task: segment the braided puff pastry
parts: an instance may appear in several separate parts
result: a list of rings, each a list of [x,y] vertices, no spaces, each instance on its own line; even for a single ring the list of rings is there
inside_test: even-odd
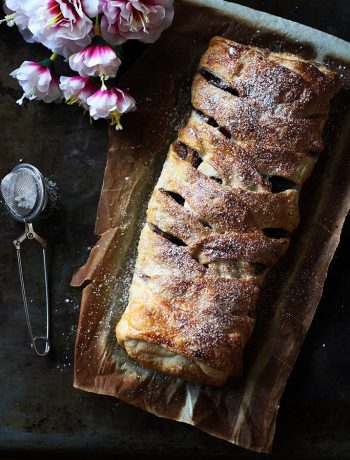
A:
[[[276,53],[215,37],[202,58],[192,88],[193,110],[187,124],[180,132],[178,138],[171,146],[162,172],[148,206],[147,221],[141,233],[136,264],[127,308],[117,326],[117,339],[131,357],[146,367],[188,380],[218,386],[223,385],[230,375],[237,376],[242,372],[243,350],[253,331],[255,305],[265,274],[287,250],[291,233],[299,224],[298,199],[301,185],[308,177],[323,146],[322,132],[331,99],[339,87],[337,76],[325,67],[286,53]]]

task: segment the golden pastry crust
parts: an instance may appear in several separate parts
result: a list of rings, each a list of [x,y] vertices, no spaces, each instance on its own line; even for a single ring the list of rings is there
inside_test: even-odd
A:
[[[202,58],[192,88],[193,110],[188,122],[170,148],[164,167],[148,206],[147,222],[141,233],[134,276],[130,290],[129,304],[117,326],[117,339],[131,357],[145,366],[176,377],[217,386],[224,384],[230,375],[238,375],[242,372],[243,350],[253,331],[255,305],[265,274],[287,250],[292,232],[299,224],[298,200],[301,186],[311,173],[323,144],[322,133],[331,99],[339,88],[337,75],[321,65],[287,53],[277,53],[241,44],[219,37],[214,37]]]

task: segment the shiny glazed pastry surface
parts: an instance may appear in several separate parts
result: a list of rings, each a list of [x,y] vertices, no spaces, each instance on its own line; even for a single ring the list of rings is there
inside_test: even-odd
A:
[[[171,146],[160,177],[149,203],[146,223],[141,233],[136,264],[127,307],[117,326],[117,339],[131,357],[146,367],[187,380],[218,386],[223,385],[229,376],[238,376],[242,373],[244,348],[252,333],[255,321],[255,305],[266,273],[287,250],[292,232],[299,224],[298,201],[301,186],[309,176],[323,147],[322,131],[327,118],[330,101],[339,88],[337,75],[321,65],[287,53],[277,53],[241,44],[219,37],[214,37],[202,58],[192,86],[192,113],[187,123]]]

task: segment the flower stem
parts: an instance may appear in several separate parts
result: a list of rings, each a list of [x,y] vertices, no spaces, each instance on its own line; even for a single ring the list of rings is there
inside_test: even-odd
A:
[[[97,23],[94,27],[94,30],[95,36],[100,36],[101,34],[101,30],[99,25]]]
[[[52,53],[51,57],[50,55],[50,60],[53,61],[55,61],[57,59],[58,55],[57,53]]]
[[[123,58],[123,54],[122,45],[119,45],[115,47],[115,51],[117,55],[117,57],[121,59]]]
[[[95,19],[94,32],[96,36],[100,36],[101,35],[101,31],[99,21],[99,15],[98,13]]]

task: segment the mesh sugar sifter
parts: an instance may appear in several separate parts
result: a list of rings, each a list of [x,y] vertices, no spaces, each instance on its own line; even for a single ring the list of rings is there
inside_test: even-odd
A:
[[[26,320],[29,334],[32,346],[35,352],[39,356],[44,356],[49,353],[51,346],[49,338],[49,294],[47,268],[47,242],[34,231],[32,222],[44,211],[47,206],[49,196],[45,181],[38,169],[32,165],[27,163],[21,163],[12,169],[1,181],[1,191],[7,211],[14,220],[25,223],[25,232],[13,242],[16,250],[20,283]],[[24,280],[21,255],[21,245],[27,239],[36,241],[41,245],[42,253],[45,294],[46,320],[46,331],[45,335],[34,335],[32,329]]]

